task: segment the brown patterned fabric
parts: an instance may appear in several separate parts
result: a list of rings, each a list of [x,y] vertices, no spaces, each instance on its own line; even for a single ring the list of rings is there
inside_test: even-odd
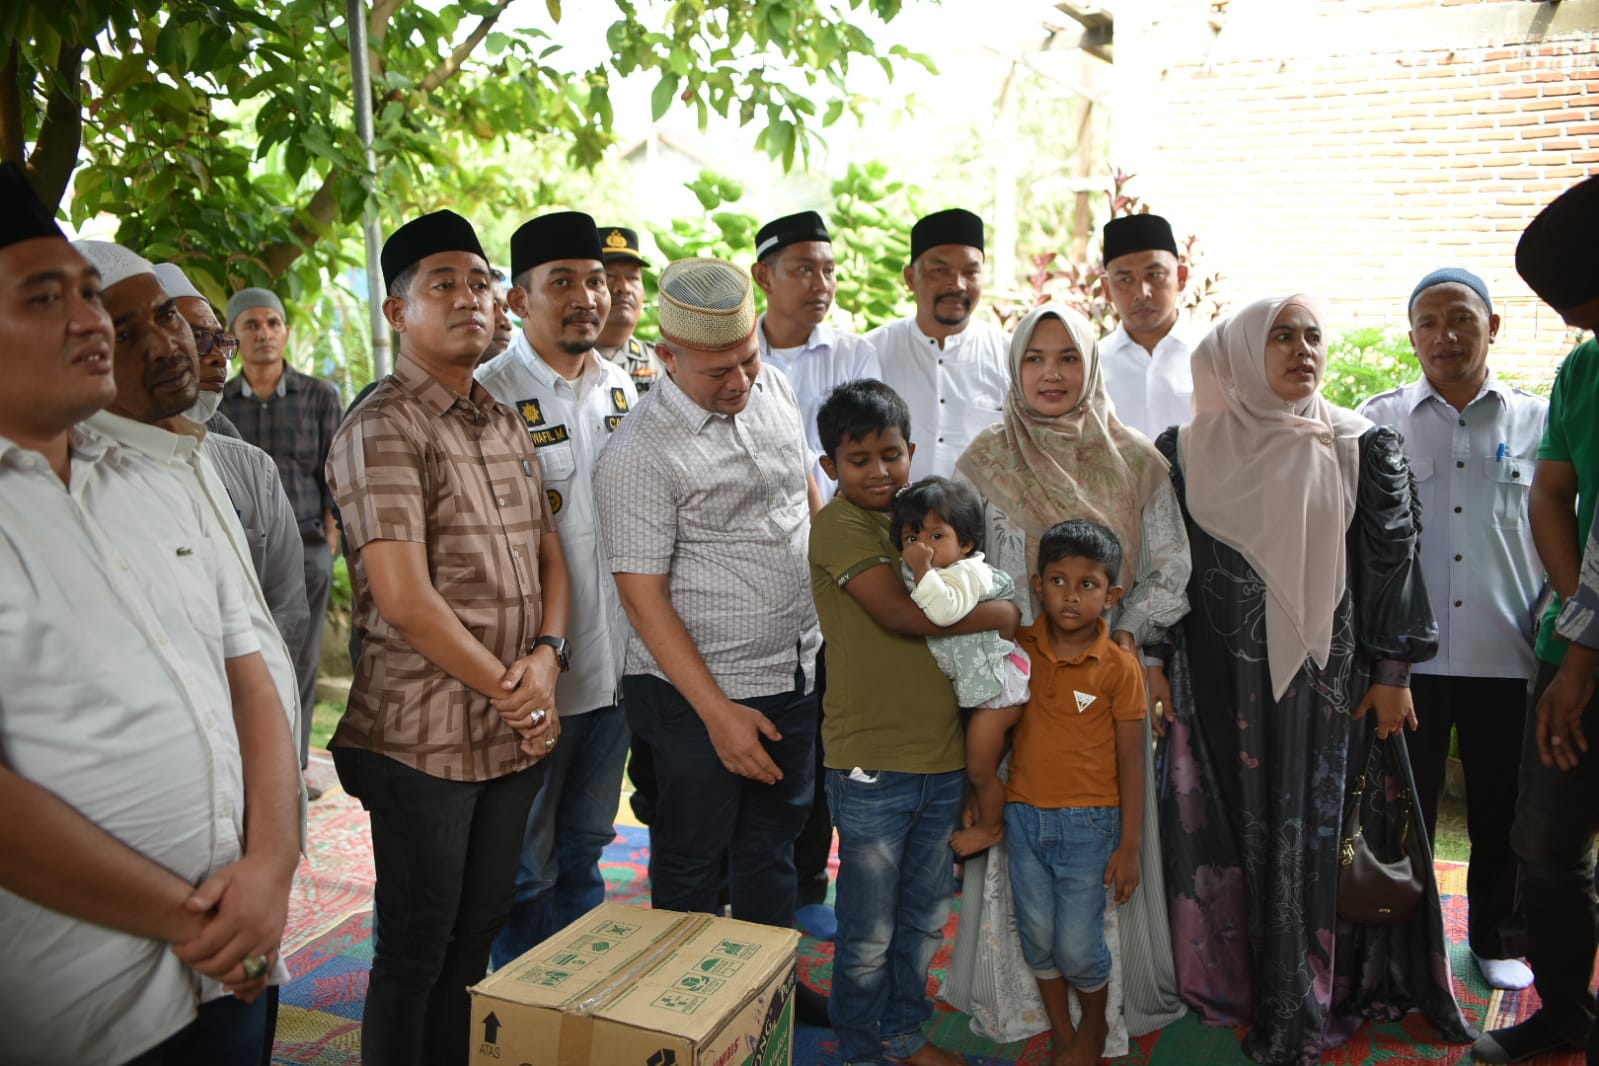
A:
[[[482,696],[426,659],[380,617],[371,595],[359,549],[377,539],[425,543],[434,586],[470,632],[506,665],[525,654],[540,630],[542,596],[538,572],[539,538],[553,527],[534,449],[522,420],[475,382],[469,399],[452,392],[402,354],[394,370],[350,416],[335,437],[326,474],[339,507],[350,547],[355,626],[362,646],[348,705],[330,746],[367,748],[427,774],[452,780],[483,781],[517,771],[533,763],[518,749],[519,739]]]

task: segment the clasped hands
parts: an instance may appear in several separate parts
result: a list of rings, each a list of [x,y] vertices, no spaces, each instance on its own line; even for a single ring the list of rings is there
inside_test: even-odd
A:
[[[559,663],[551,649],[541,645],[528,655],[516,660],[509,666],[499,684],[504,694],[490,703],[502,720],[521,736],[521,751],[536,760],[545,757],[555,748],[560,732],[560,721],[555,705],[555,687],[559,674]]]
[[[199,973],[221,983],[225,991],[246,1003],[253,1003],[267,985],[268,974],[260,969],[252,976],[247,960],[257,966],[264,960],[268,970],[276,957],[287,915],[288,901],[297,855],[271,859],[248,852],[244,857],[219,869],[200,884],[183,904],[191,923],[191,934],[173,944],[174,955]]]

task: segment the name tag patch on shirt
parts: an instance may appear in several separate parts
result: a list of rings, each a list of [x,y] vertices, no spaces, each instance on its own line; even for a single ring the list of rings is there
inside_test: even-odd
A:
[[[1096,701],[1097,697],[1093,695],[1074,690],[1074,695],[1078,711],[1081,714]]]
[[[565,423],[543,429],[529,429],[530,436],[536,448],[541,448],[565,442],[571,438]]]
[[[610,394],[613,410],[619,413],[626,413],[629,409],[628,401],[624,389],[617,387],[610,388]]]
[[[622,415],[611,415],[604,418],[604,426],[608,432],[614,432],[622,422]]]
[[[563,503],[563,497],[559,492],[553,489],[547,489],[546,493],[552,515],[557,513],[561,510]]]
[[[527,426],[532,427],[541,425],[545,422],[538,399],[525,399],[520,401],[516,405]]]

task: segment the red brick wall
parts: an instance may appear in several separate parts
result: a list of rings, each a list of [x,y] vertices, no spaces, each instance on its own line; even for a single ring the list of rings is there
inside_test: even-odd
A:
[[[1147,0],[1136,23],[1118,13],[1112,161],[1138,175],[1133,187],[1185,232],[1197,232],[1234,301],[1281,290],[1309,290],[1330,305],[1333,328],[1404,323],[1406,299],[1415,280],[1438,265],[1463,265],[1486,278],[1504,323],[1494,362],[1532,377],[1546,377],[1575,337],[1516,278],[1512,253],[1519,233],[1540,206],[1599,165],[1599,2],[1568,0],[1559,7],[1520,0],[1320,0],[1298,4],[1297,19],[1270,25],[1296,2],[1228,4],[1212,27],[1205,0]]]

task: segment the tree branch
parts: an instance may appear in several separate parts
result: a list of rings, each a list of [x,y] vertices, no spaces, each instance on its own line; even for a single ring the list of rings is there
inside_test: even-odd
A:
[[[393,15],[403,4],[405,0],[376,0],[371,13],[368,32],[369,40],[375,43],[384,39],[388,29],[388,24]]]
[[[374,82],[380,81],[386,68],[381,46],[387,35],[390,21],[395,13],[403,4],[405,0],[376,0],[369,19],[367,36],[368,44],[368,65]]]
[[[470,35],[420,83],[419,89],[426,93],[433,92],[455,75],[471,52],[482,42],[512,0],[496,0],[497,6],[493,12],[484,16]],[[261,257],[272,277],[279,277],[304,253],[305,245],[319,238],[316,230],[306,223],[297,221],[291,228],[295,240],[270,245],[263,250]],[[341,172],[333,168],[305,207],[305,213],[322,226],[332,225],[337,218],[337,200],[334,191]],[[379,41],[387,28],[387,21],[404,0],[378,0],[374,5],[369,32],[369,42]]]
[[[475,47],[482,42],[494,24],[512,0],[497,0],[497,7],[491,14],[485,15],[471,34],[453,51],[449,57],[424,78],[419,87],[422,92],[431,93],[456,73]]]
[[[26,161],[25,129],[22,111],[22,93],[20,63],[20,45],[14,41],[8,50],[5,68],[0,71],[0,158],[21,165]]]
[[[267,246],[260,255],[269,273],[274,279],[282,276],[293,262],[304,253],[306,244],[314,242],[321,236],[312,226],[298,220],[290,227],[295,239]],[[305,213],[323,227],[331,226],[337,218],[337,204],[335,188],[339,172],[335,169],[330,172],[305,207]]]
[[[82,130],[81,75],[84,46],[81,42],[63,40],[59,51],[56,65],[57,77],[50,81],[43,120],[29,162],[30,177],[41,198],[49,205],[58,205],[65,192],[80,150]],[[73,86],[73,92],[65,92],[58,82]]]

